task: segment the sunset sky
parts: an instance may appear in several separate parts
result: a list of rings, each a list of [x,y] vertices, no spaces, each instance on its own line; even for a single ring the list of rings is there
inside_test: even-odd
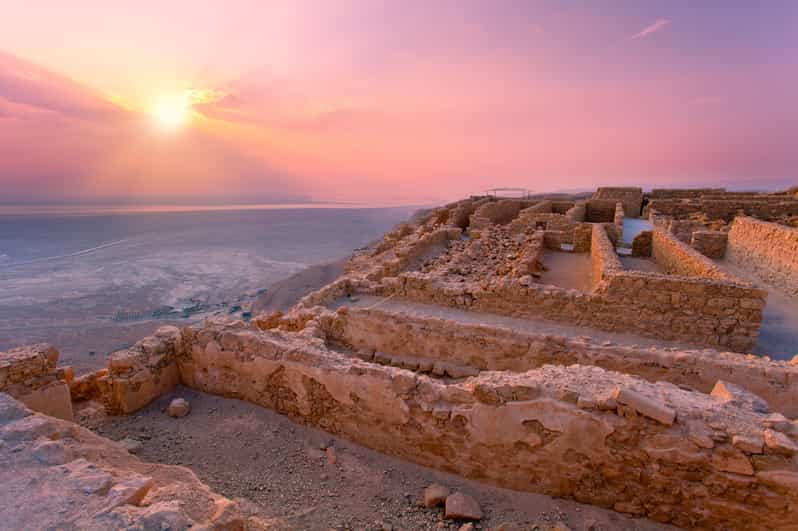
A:
[[[346,201],[421,202],[454,199],[495,186],[522,186],[538,191],[593,188],[600,184],[637,184],[647,187],[715,184],[746,188],[774,188],[798,181],[798,2],[678,1],[646,2],[379,0],[71,1],[3,0],[0,25],[0,201],[150,201],[213,202],[305,199]]]

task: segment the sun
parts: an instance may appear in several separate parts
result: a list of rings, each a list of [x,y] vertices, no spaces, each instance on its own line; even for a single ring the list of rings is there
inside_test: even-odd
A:
[[[187,123],[190,117],[191,111],[191,103],[184,93],[179,95],[165,95],[158,98],[155,102],[151,110],[151,114],[159,128],[169,131],[174,131],[183,128]]]

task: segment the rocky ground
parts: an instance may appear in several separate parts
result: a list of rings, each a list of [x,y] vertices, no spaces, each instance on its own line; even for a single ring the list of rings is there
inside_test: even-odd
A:
[[[444,520],[444,508],[428,508],[423,505],[424,489],[435,482],[471,496],[478,502],[484,515],[475,525],[475,529],[595,529],[665,529],[653,522],[628,518],[618,513],[541,495],[496,488],[429,469],[383,455],[309,427],[295,424],[285,417],[250,403],[205,394],[184,388],[179,389],[130,417],[84,417],[81,423],[114,440],[132,439],[128,442],[140,458],[146,461],[187,466],[215,491],[227,497],[240,500],[249,512],[271,520],[278,519],[292,529],[459,529],[465,522]],[[190,404],[191,412],[183,418],[171,418],[165,411],[174,397],[184,397]]]

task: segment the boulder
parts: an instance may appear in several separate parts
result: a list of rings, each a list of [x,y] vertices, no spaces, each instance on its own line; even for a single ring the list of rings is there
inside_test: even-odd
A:
[[[172,400],[168,407],[167,412],[169,416],[176,418],[184,417],[189,413],[190,409],[189,402],[182,398],[177,398]]]
[[[447,497],[450,493],[450,490],[445,486],[435,483],[427,487],[424,492],[424,505],[428,508],[440,506],[445,502]]]
[[[469,520],[475,521],[480,520],[483,516],[482,511],[477,501],[472,497],[460,492],[456,492],[447,497],[445,503],[445,512],[444,516],[446,519]]]

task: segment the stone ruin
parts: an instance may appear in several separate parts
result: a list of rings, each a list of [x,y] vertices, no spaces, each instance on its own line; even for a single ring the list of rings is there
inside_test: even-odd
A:
[[[234,502],[213,493],[185,468],[143,464],[118,445],[71,423],[73,401],[97,401],[111,415],[133,414],[178,385],[254,403],[386,454],[502,487],[562,497],[686,528],[717,529],[794,529],[798,514],[798,364],[749,354],[757,338],[768,291],[735,277],[659,221],[629,242],[623,241],[625,219],[638,217],[646,199],[649,217],[664,191],[643,195],[640,189],[603,188],[589,200],[519,200],[477,196],[435,209],[415,222],[400,225],[372,247],[353,254],[342,277],[305,297],[289,311],[256,316],[251,322],[215,320],[187,328],[165,327],[131,347],[111,354],[107,369],[77,377],[67,368],[57,368],[57,351],[46,344],[0,353],[0,403],[1,514],[15,514],[11,492],[37,507],[62,508],[37,513],[31,528],[54,526],[60,514],[82,529],[190,525],[218,529],[262,529],[270,524],[244,515]],[[794,286],[798,275],[762,238],[798,256],[796,240],[782,234],[782,225],[742,216],[733,219],[725,252],[740,262],[767,267],[774,287]],[[545,283],[552,268],[573,263],[586,276],[585,290]],[[719,191],[672,191],[668,196],[696,202]],[[32,493],[27,486],[34,475],[47,485]],[[627,266],[641,260],[652,271]]]

